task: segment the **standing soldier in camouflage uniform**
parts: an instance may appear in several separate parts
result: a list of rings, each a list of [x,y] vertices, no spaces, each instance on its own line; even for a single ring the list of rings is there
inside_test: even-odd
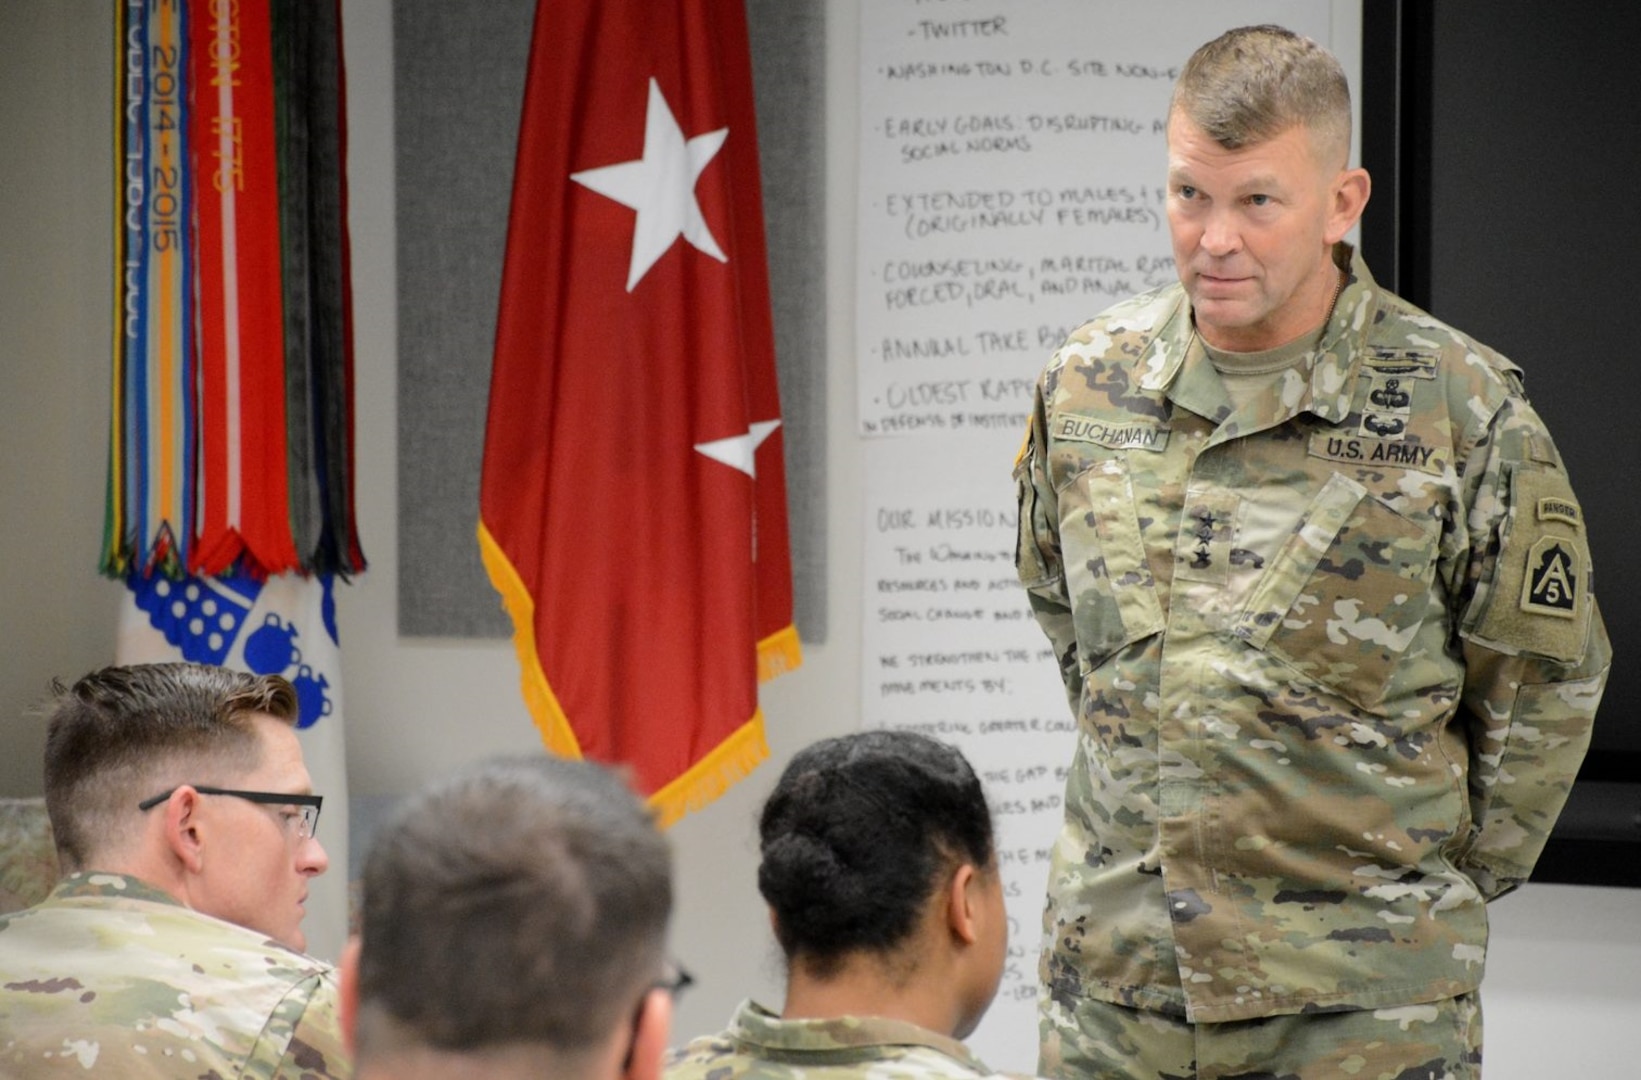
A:
[[[1478,1077],[1487,902],[1525,881],[1578,771],[1611,654],[1593,596],[1583,513],[1514,363],[1381,289],[1343,238],[1369,199],[1368,174],[1349,167],[1349,88],[1335,59],[1315,44],[1274,26],[1234,30],[1198,50],[1179,77],[1168,118],[1168,215],[1180,283],[1117,305],[1073,333],[1047,365],[1016,475],[1020,501],[1019,572],[1057,656],[1080,729],[1049,886],[1042,978],[1042,1071],[1049,1076],[1214,1077],[1247,1073],[1301,1078]]]
[[[671,1058],[665,1080],[886,1080],[929,1077],[981,1080],[993,1074],[959,1041],[975,1028],[998,989],[1008,933],[989,811],[979,782],[959,751],[929,738],[908,732],[872,731],[817,742],[794,757],[762,811],[759,884],[789,966],[785,1005],[780,1015],[749,1001],[741,1005],[724,1034],[695,1040]]]
[[[0,920],[0,1075],[21,1080],[60,1076],[192,1080],[197,1077],[346,1078],[351,1073],[341,1042],[333,968],[305,954],[301,923],[309,879],[325,871],[329,860],[314,834],[319,808],[293,727],[299,710],[295,692],[286,681],[187,663],[101,669],[59,693],[50,718],[45,755],[45,795],[64,878],[44,903]]]
[[[536,1080],[658,1080],[678,976],[666,977],[665,938],[672,901],[669,848],[646,808],[615,774],[594,763],[536,756],[488,761],[461,771],[410,800],[375,837],[365,864],[360,934],[344,953],[341,967],[343,1024],[354,1048],[358,1080]]]

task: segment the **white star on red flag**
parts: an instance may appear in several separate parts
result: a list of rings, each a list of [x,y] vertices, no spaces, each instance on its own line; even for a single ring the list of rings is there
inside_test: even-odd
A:
[[[694,449],[713,459],[742,471],[755,479],[755,454],[758,447],[780,424],[780,420],[752,422],[747,433],[694,445]]]
[[[727,126],[686,140],[655,78],[650,79],[642,159],[572,173],[570,179],[637,212],[626,288],[629,293],[681,234],[694,247],[724,263],[728,261],[703,218],[694,190],[697,178],[722,147],[728,133]]]

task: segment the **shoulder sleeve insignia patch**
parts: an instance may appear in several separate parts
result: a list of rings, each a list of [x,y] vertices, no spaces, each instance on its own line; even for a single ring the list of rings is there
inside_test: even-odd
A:
[[[1511,506],[1485,610],[1475,629],[1481,638],[1522,652],[1571,663],[1583,656],[1592,606],[1589,551],[1580,508],[1563,472],[1518,463],[1511,471],[1510,490]]]
[[[1520,606],[1524,611],[1561,618],[1571,619],[1575,617],[1578,591],[1582,583],[1583,569],[1571,544],[1559,537],[1542,535],[1528,551]]]

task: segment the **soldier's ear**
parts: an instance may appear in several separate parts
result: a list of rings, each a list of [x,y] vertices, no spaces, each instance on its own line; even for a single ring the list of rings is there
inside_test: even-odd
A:
[[[660,1080],[663,1060],[668,1044],[673,1003],[670,993],[663,989],[652,989],[646,997],[637,1022],[632,1029],[631,1046],[623,1072],[623,1080]]]
[[[1362,216],[1371,194],[1371,179],[1364,168],[1343,170],[1335,180],[1331,192],[1331,205],[1324,238],[1329,245],[1338,242],[1353,228]]]
[[[973,945],[979,938],[978,922],[980,907],[977,891],[981,884],[975,866],[965,862],[958,867],[945,891],[946,919],[951,935],[964,945]]]
[[[184,785],[175,790],[165,804],[164,826],[165,842],[168,849],[188,872],[199,873],[204,862],[204,830],[202,818],[203,802],[192,786]]]
[[[350,937],[339,960],[338,971],[339,984],[338,999],[339,1022],[345,1046],[350,1057],[355,1056],[357,1051],[355,1037],[357,1019],[359,966],[361,947],[360,937],[355,935]]]

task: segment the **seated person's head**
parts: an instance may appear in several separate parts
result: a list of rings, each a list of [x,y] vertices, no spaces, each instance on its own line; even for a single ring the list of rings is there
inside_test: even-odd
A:
[[[63,873],[98,871],[128,874],[167,892],[192,909],[250,928],[297,950],[306,947],[301,925],[310,878],[325,871],[329,860],[314,834],[319,808],[294,728],[299,705],[292,686],[279,676],[256,676],[208,665],[173,663],[104,668],[65,688],[58,684],[50,711],[45,756],[45,797]]]
[[[644,806],[614,773],[590,763],[531,756],[498,760],[468,768],[409,800],[374,838],[364,868],[359,938],[349,945],[342,962],[343,1026],[352,1035],[359,1077],[465,1076],[656,1077],[667,1039],[671,1002],[661,989],[671,897],[669,848]]]
[[[795,755],[761,812],[759,888],[770,907],[774,932],[790,966],[786,1016],[807,1013],[805,1002],[828,1001],[821,1013],[843,1003],[846,1011],[881,1013],[873,999],[894,1001],[901,1017],[962,1039],[976,1026],[997,991],[1006,953],[1007,929],[990,814],[980,783],[960,751],[935,740],[909,732],[871,731],[820,741]]]

